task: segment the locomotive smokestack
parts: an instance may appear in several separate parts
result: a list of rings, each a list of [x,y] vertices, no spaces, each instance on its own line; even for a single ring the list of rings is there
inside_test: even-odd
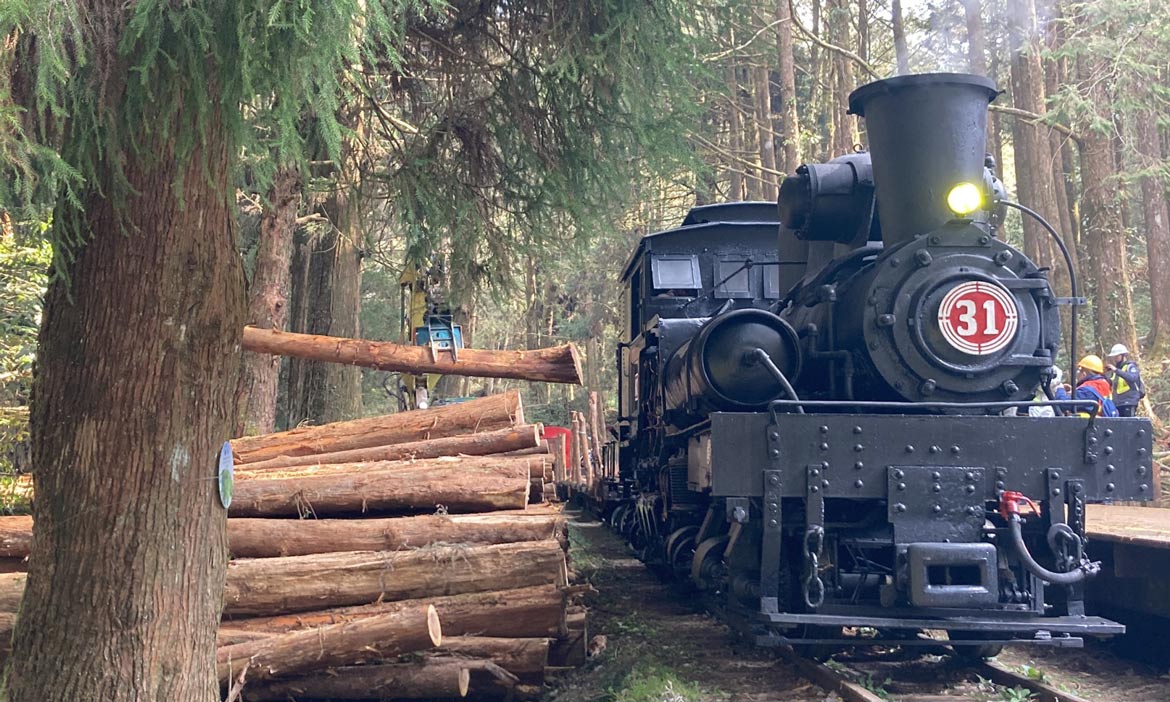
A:
[[[956,217],[948,203],[948,196],[957,185],[969,182],[984,191],[984,168],[988,106],[998,93],[991,79],[974,75],[940,73],[902,76],[874,82],[858,88],[849,97],[849,112],[865,118],[883,241],[889,246],[940,227]]]

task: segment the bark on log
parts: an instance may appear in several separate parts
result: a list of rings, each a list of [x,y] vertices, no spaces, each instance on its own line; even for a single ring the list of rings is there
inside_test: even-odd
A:
[[[567,633],[556,640],[551,649],[549,655],[553,665],[577,667],[584,665],[587,659],[589,637],[587,612],[583,610],[566,613]]]
[[[562,636],[567,632],[565,617],[565,594],[556,584],[499,591],[473,593],[441,597],[427,597],[425,601],[435,606],[447,637],[470,635],[512,638],[542,638]],[[223,646],[278,634],[353,621],[380,614],[416,609],[423,606],[424,600],[406,600],[293,614],[225,621],[221,624],[219,645]]]
[[[234,558],[264,558],[350,551],[390,551],[427,546],[434,543],[465,544],[499,544],[564,538],[565,522],[563,517],[548,515],[532,519],[518,519],[514,516],[489,513],[468,515],[432,515],[379,519],[296,520],[249,518],[233,518],[228,521],[229,547]]]
[[[555,539],[568,550],[566,522],[562,514],[531,506],[524,510],[462,515],[429,515],[380,519],[338,520],[304,520],[233,518],[228,521],[229,546],[232,556],[238,558],[263,558],[346,551],[397,550],[427,546],[434,543],[498,544]],[[5,563],[12,567],[3,573],[21,573],[27,569],[28,544],[31,540],[31,520],[19,525],[9,523],[9,556],[0,559],[0,570]],[[10,594],[5,598],[5,581],[0,580],[0,612],[14,611],[23,592],[23,580],[9,584]],[[23,526],[28,530],[22,534],[16,526]],[[25,543],[23,552],[19,543]]]
[[[243,465],[240,469],[252,472],[273,469],[284,469],[299,466],[427,459],[457,455],[478,456],[499,454],[520,455],[547,453],[547,447],[539,438],[539,424],[530,424],[493,431],[460,435],[405,443],[302,456],[284,456]]]
[[[242,668],[247,666],[247,680],[267,679],[280,675],[296,674],[432,648],[442,643],[440,620],[433,606],[384,614],[357,621],[342,623],[307,631],[293,632],[217,649],[216,664],[219,681],[223,685],[236,678]]]
[[[237,482],[229,515],[234,517],[331,515],[376,512],[433,512],[440,506],[451,512],[482,512],[506,509],[523,509],[528,500],[529,476],[512,469],[470,470],[458,466],[440,470],[436,468],[323,474],[309,477],[244,479]]]
[[[422,700],[466,697],[470,681],[470,665],[459,660],[436,658],[412,662],[338,667],[310,676],[276,680],[246,686],[245,693],[249,702],[282,702],[293,699],[350,700]]]
[[[505,378],[543,382],[582,384],[582,368],[579,354],[572,344],[542,349],[522,351],[501,351],[478,349],[459,349],[457,361],[448,353],[434,354],[429,347],[285,332],[245,326],[243,334],[243,348],[249,351],[301,358],[310,360],[374,368],[379,370],[417,374],[429,373],[494,378]]]
[[[537,445],[521,449],[510,450],[506,452],[499,452],[504,455],[511,456],[534,455],[548,455],[551,453],[548,440],[540,440]]]
[[[33,520],[32,516],[6,516],[0,518],[0,558],[23,558],[28,556],[31,545],[31,540]]]
[[[483,546],[436,546],[413,551],[332,553],[278,558],[237,560],[229,564],[224,596],[224,613],[230,615],[268,615],[371,603],[380,600],[399,600],[519,588],[540,585],[565,585],[567,575],[564,552],[555,540]]]
[[[543,678],[544,669],[548,664],[551,639],[545,638],[506,638],[475,636],[448,636],[443,641],[442,645],[426,653],[427,659],[462,658],[490,660],[520,678],[531,681],[538,681]]]
[[[524,424],[523,409],[518,390],[442,407],[301,428],[267,435],[234,439],[232,445],[237,463],[252,463],[284,456],[301,456],[373,447],[497,430]]]

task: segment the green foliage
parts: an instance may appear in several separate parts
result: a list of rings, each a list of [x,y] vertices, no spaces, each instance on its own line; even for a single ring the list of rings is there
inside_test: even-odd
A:
[[[329,156],[339,153],[343,129],[336,118],[343,71],[366,62],[396,62],[402,12],[419,10],[415,0],[213,0],[201,3],[174,3],[167,0],[139,0],[131,5],[95,3],[95,7],[44,0],[9,0],[0,12],[0,37],[16,38],[17,85],[0,85],[0,146],[6,185],[0,192],[0,207],[58,205],[58,217],[52,232],[59,270],[89,235],[79,214],[85,192],[96,192],[121,204],[130,192],[125,168],[148,169],[157,164],[158,145],[173,142],[177,161],[188,160],[210,130],[226,130],[233,151],[250,146],[260,133],[249,128],[252,116],[264,113],[264,144],[283,160],[304,159],[303,115],[311,116],[312,133]],[[181,194],[182,182],[172,183]]]
[[[47,223],[31,225],[32,234],[0,236],[0,405],[27,404],[43,297],[51,255],[50,247],[39,234],[49,227]]]

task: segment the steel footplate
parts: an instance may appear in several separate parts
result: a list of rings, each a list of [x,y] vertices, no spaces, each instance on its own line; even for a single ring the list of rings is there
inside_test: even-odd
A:
[[[806,614],[800,613],[760,613],[757,617],[773,627],[787,628],[798,626],[863,627],[882,629],[940,630],[966,632],[988,632],[997,633],[1009,631],[1019,634],[1029,633],[1032,637],[1026,640],[1032,642],[1038,635],[1056,638],[1062,634],[1078,635],[1111,636],[1125,634],[1125,625],[1104,618],[1091,616],[1065,617],[1048,617],[1026,616],[997,618],[961,617],[942,619],[919,619],[866,616]]]

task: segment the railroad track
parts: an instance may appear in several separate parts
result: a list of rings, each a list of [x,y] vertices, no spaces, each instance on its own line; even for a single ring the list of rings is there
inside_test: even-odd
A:
[[[834,692],[845,702],[888,702],[892,700],[917,700],[921,702],[969,701],[1025,699],[1031,702],[1090,702],[1090,700],[1013,671],[989,661],[963,663],[953,659],[931,660],[921,657],[917,660],[906,660],[905,651],[895,651],[884,657],[876,652],[863,656],[871,665],[860,665],[849,662],[849,658],[822,662],[799,655],[790,648],[783,647],[778,650],[781,657],[799,669],[804,676],[827,690]],[[898,688],[913,688],[894,691],[885,689],[892,682],[881,669],[882,662],[890,662],[902,666]],[[874,660],[879,663],[875,671]]]

